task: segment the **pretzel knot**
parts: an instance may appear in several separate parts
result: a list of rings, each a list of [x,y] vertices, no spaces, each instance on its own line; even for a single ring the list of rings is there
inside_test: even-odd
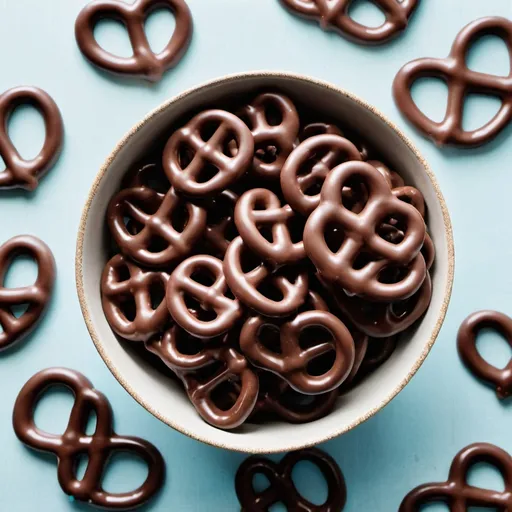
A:
[[[466,26],[457,36],[448,57],[444,59],[424,58],[413,61],[405,65],[396,76],[393,87],[395,101],[402,112],[410,122],[439,145],[449,144],[475,147],[490,141],[502,131],[512,119],[512,71],[505,77],[487,74],[469,69],[466,64],[466,57],[470,46],[478,39],[486,35],[493,35],[503,39],[512,57],[512,22],[506,18],[494,17],[487,17],[475,21]],[[434,122],[419,109],[412,98],[411,88],[416,80],[425,77],[441,78],[448,86],[448,106],[443,122]],[[485,125],[473,131],[463,130],[463,113],[465,98],[472,93],[476,93],[497,96],[503,103],[495,116]]]
[[[116,255],[105,266],[101,280],[102,305],[107,320],[111,327],[119,336],[132,341],[145,341],[163,329],[170,320],[170,316],[164,299],[166,286],[170,276],[166,272],[145,271],[120,254]]]
[[[249,128],[236,116],[228,112],[220,110],[207,110],[197,115],[185,126],[175,131],[165,147],[163,155],[163,166],[169,180],[178,192],[197,197],[215,195],[236,182],[248,169],[253,158],[254,150],[254,140]]]
[[[265,93],[260,95],[250,104],[244,107],[238,116],[245,121],[253,134],[255,146],[255,154],[252,167],[252,171],[257,175],[266,178],[279,178],[281,169],[286,159],[293,149],[299,132],[300,123],[297,111],[292,101],[287,97],[281,94],[271,93]],[[275,120],[272,115],[273,110],[278,112]]]
[[[320,204],[320,189],[330,171],[343,162],[350,160],[362,160],[359,151],[353,143],[341,136],[330,134],[323,134],[308,138],[303,142],[290,154],[281,172],[281,186],[284,197],[293,209],[304,215],[309,215]],[[319,190],[316,194],[309,192]]]
[[[454,511],[465,511],[472,507],[487,507],[497,510],[509,510],[512,505],[512,459],[508,453],[493,445],[485,443],[477,443],[469,446],[460,451],[453,460],[447,482],[426,484],[416,488],[405,497],[398,512],[415,512],[422,510],[423,506],[433,502],[445,502]],[[505,485],[504,491],[488,490],[472,486],[467,483],[467,476],[473,465],[484,462],[493,466],[502,474]]]
[[[222,261],[214,257],[206,255],[198,255],[189,258],[180,264],[171,275],[167,289],[167,306],[176,323],[188,332],[198,337],[205,338],[211,338],[224,334],[240,318],[243,312],[243,308],[239,300],[228,297],[229,289],[223,271]],[[200,311],[192,311],[187,304],[187,297],[199,303]],[[212,319],[204,318],[203,312],[212,313],[216,316]]]
[[[60,153],[63,142],[63,123],[60,111],[52,98],[44,91],[35,87],[17,87],[4,92],[0,97],[0,158],[4,161],[5,169],[0,175],[0,189],[21,188],[28,190],[34,190],[38,185],[38,181],[55,163]],[[42,149],[36,157],[31,160],[23,159],[10,139],[7,129],[11,115],[17,107],[23,105],[31,105],[41,113],[45,127],[45,138]]]
[[[352,161],[340,165],[329,174],[322,189],[320,206],[309,216],[304,232],[304,243],[306,252],[324,279],[340,284],[350,295],[356,295],[379,301],[397,301],[411,296],[419,289],[426,277],[426,265],[421,251],[426,235],[425,223],[420,213],[412,206],[394,196],[385,178],[368,163]],[[362,180],[368,192],[368,199],[361,212],[357,213],[346,208],[342,200],[342,191],[354,178]],[[403,239],[398,243],[391,243],[378,234],[378,229],[387,219],[397,219],[405,227]],[[326,230],[332,225],[339,226],[342,236],[341,245],[335,253],[325,239]],[[396,278],[394,269],[407,268],[406,272]],[[388,274],[392,274],[391,282],[384,282],[390,280]]]
[[[26,235],[12,238],[0,247],[0,324],[2,328],[0,334],[0,350],[4,349],[19,341],[31,332],[44,312],[49,301],[55,278],[55,262],[51,250],[40,240],[34,237]],[[38,272],[36,280],[33,285],[16,288],[8,288],[4,286],[5,277],[13,260],[20,255],[28,255],[37,262]],[[16,317],[11,308],[25,304],[29,307],[21,316]]]
[[[338,465],[328,454],[316,448],[310,448],[286,454],[279,463],[275,463],[263,457],[251,456],[242,463],[237,472],[235,479],[235,488],[242,510],[248,512],[266,512],[275,504],[280,502],[284,504],[287,510],[294,511],[329,512],[342,512],[346,502],[346,488],[344,478]],[[324,504],[316,505],[304,498],[297,489],[292,479],[292,473],[295,465],[302,461],[309,461],[318,467],[326,480],[328,491],[328,495]],[[258,474],[262,474],[269,480],[270,486],[261,492],[255,491],[253,484],[254,477]]]
[[[139,77],[155,82],[162,78],[163,73],[175,65],[186,51],[192,35],[192,17],[185,0],[137,0],[132,3],[116,0],[93,0],[80,12],[75,25],[75,36],[79,47],[84,56],[94,65],[117,74]],[[123,23],[126,27],[133,51],[133,55],[129,57],[119,57],[105,50],[99,45],[94,36],[94,30],[96,26],[103,19],[112,19]],[[174,14],[176,26],[173,34],[166,46],[160,53],[156,54],[152,51],[145,32],[145,22],[151,13],[158,9],[164,9]]]
[[[349,7],[353,0],[280,0],[289,8],[308,18],[318,19],[323,29],[331,28],[339,30],[342,34],[359,42],[377,44],[385,42],[400,33],[407,27],[409,19],[420,0],[371,0],[371,2],[378,6],[385,16],[385,22],[377,27],[371,27],[358,23],[349,14]]]
[[[336,388],[347,378],[354,364],[355,354],[354,341],[349,331],[339,319],[330,313],[323,311],[309,311],[298,314],[294,319],[280,325],[280,354],[269,349],[261,342],[259,337],[263,327],[275,325],[271,322],[259,316],[250,317],[243,326],[240,337],[240,346],[243,352],[255,366],[272,372],[280,376],[294,389],[305,394],[316,394],[325,393]],[[334,352],[335,358],[330,368],[323,375],[316,376],[309,373],[308,366],[312,361],[330,352]],[[329,333],[329,341],[319,341],[314,338],[319,334],[309,334],[307,341],[308,348],[303,348],[299,342],[301,334],[312,328],[316,328]]]
[[[87,502],[100,507],[125,510],[142,504],[151,498],[159,489],[163,483],[165,468],[163,459],[157,449],[150,443],[137,437],[119,436],[114,432],[112,412],[109,402],[103,394],[93,388],[92,384],[80,373],[62,368],[51,368],[42,371],[32,377],[21,390],[14,406],[13,425],[16,436],[25,444],[37,450],[54,454],[57,458],[57,470],[59,483],[63,491],[77,500]],[[139,488],[123,493],[113,493],[105,491],[102,486],[103,475],[109,460],[113,453],[122,451],[136,454],[148,465],[148,478]],[[75,398],[66,430],[62,435],[50,434],[40,429],[35,425],[34,416],[35,408],[40,398],[49,388],[56,386],[64,386],[72,392]],[[83,478],[79,481],[76,476],[76,469],[79,459],[84,454],[88,455],[88,464]],[[91,436],[86,433],[87,423],[91,413],[96,413],[96,430]]]
[[[242,239],[247,246],[262,258],[275,266],[296,263],[306,257],[302,240],[296,242],[292,241],[292,235],[289,223],[295,219],[296,215],[289,205],[281,206],[281,201],[274,193],[266,189],[259,188],[246,191],[237,203],[235,210],[235,223]],[[267,228],[271,229],[272,241],[267,240],[258,228]]]
[[[113,198],[108,207],[107,216],[109,227],[115,241],[123,253],[144,265],[161,267],[181,260],[191,252],[194,246],[202,237],[206,228],[206,211],[202,208],[180,198],[172,187],[165,195],[146,187],[123,189]],[[131,222],[126,224],[126,218]]]
[[[512,319],[505,314],[494,311],[479,311],[466,318],[459,328],[457,340],[457,344],[460,357],[469,370],[478,377],[495,387],[497,395],[501,399],[509,397],[512,393],[512,361],[507,364],[504,368],[500,369],[487,362],[480,354],[477,349],[476,342],[478,332],[482,329],[487,328],[491,328],[496,330],[503,335],[509,344],[512,344]]]
[[[290,314],[303,304],[308,291],[308,275],[306,271],[298,270],[293,281],[284,274],[272,274],[262,261],[249,272],[245,272],[243,266],[244,253],[246,249],[241,237],[236,237],[228,248],[224,261],[224,271],[229,287],[238,299],[261,314],[272,317]],[[266,283],[279,291],[282,297],[274,299],[272,295],[268,296],[265,292],[257,288]]]
[[[259,388],[259,381],[258,377],[243,355],[233,348],[229,346],[227,336],[223,339],[205,342],[192,336],[178,326],[174,326],[159,339],[154,339],[146,343],[146,348],[151,352],[159,356],[162,361],[177,374],[184,384],[190,399],[197,411],[205,421],[219,428],[232,429],[242,425],[251,414],[257,401]],[[217,403],[213,394],[217,387],[227,383],[230,383],[230,392],[233,398],[226,406]],[[209,372],[207,377],[201,375],[201,369],[212,366],[218,367],[214,373]]]

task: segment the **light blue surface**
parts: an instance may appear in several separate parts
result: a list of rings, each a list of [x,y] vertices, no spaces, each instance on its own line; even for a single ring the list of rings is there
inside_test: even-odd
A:
[[[82,320],[74,285],[74,259],[76,235],[82,207],[95,174],[116,143],[131,126],[164,100],[191,86],[228,73],[266,69],[293,71],[321,78],[352,91],[379,108],[409,134],[433,167],[448,203],[454,227],[456,250],[456,280],[449,313],[435,348],[415,378],[387,408],[351,433],[322,446],[337,459],[345,475],[348,489],[347,511],[396,511],[403,496],[419,483],[445,479],[453,456],[462,447],[476,441],[492,442],[512,452],[510,408],[499,403],[490,389],[480,384],[463,368],[456,353],[455,334],[462,319],[475,309],[494,308],[512,314],[512,241],[510,225],[512,214],[512,127],[494,142],[477,151],[439,150],[418,135],[400,116],[391,98],[391,82],[397,70],[410,59],[426,56],[446,57],[456,33],[470,21],[488,15],[512,16],[511,0],[423,0],[405,36],[380,48],[359,47],[288,14],[275,0],[188,0],[195,20],[194,44],[180,65],[155,86],[116,79],[96,71],[81,57],[74,40],[74,19],[87,0],[5,0],[0,3],[0,91],[22,84],[38,85],[52,95],[62,110],[66,132],[65,149],[57,166],[43,180],[36,193],[0,193],[0,242],[20,233],[33,233],[47,242],[56,256],[58,272],[56,291],[48,314],[33,336],[15,350],[0,355],[0,437],[2,441],[0,471],[0,510],[13,512],[85,510],[89,507],[70,503],[57,484],[55,461],[22,447],[12,432],[11,415],[16,394],[29,377],[44,367],[62,365],[81,370],[111,399],[118,433],[145,436],[162,450],[168,469],[166,488],[144,511],[221,511],[238,510],[232,479],[243,456],[205,446],[171,430],[138,406],[114,379],[95,350]],[[12,121],[11,133],[24,155],[36,154],[43,134],[39,117],[26,109]],[[60,433],[65,426],[72,399],[60,393],[43,402],[36,417],[42,426]],[[470,55],[470,65],[502,74],[508,71],[506,51],[495,41],[481,43]],[[145,477],[141,464],[115,464],[107,478],[107,489],[130,489]],[[415,90],[415,97],[435,117],[443,114],[443,87],[429,85]],[[494,101],[473,101],[469,104],[467,120],[471,127],[482,123],[496,107]],[[126,52],[122,31],[117,26],[99,29],[100,41]],[[507,346],[487,339],[483,351],[494,362],[504,364],[511,354]],[[150,28],[156,44],[164,44],[169,17],[152,18]],[[308,496],[319,497],[324,490],[318,479],[302,474]],[[21,263],[9,277],[10,284],[29,283],[31,275]],[[491,473],[478,474],[479,482],[493,482]],[[357,8],[356,15],[364,16],[364,8]]]

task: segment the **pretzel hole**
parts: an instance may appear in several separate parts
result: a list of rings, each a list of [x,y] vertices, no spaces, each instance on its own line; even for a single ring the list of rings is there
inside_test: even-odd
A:
[[[102,483],[103,490],[110,493],[119,493],[128,492],[136,489],[146,481],[149,473],[149,468],[142,458],[134,452],[122,451],[117,450],[112,452],[104,469]],[[140,429],[141,435],[143,431],[141,425]]]
[[[472,70],[493,75],[505,77],[511,73],[509,51],[507,46],[503,39],[497,36],[491,35],[486,35],[476,40],[470,47],[466,55],[466,66]]]
[[[272,243],[273,243],[273,235],[272,228],[266,225],[263,225],[258,228],[260,234],[267,242]]]
[[[329,491],[328,485],[325,477],[317,465],[307,460],[302,460],[295,465],[292,471],[292,479],[297,489],[303,498],[317,506],[323,505],[327,502]]]
[[[365,356],[361,365],[360,370],[364,370],[368,372],[374,371],[378,367],[388,360],[396,348],[396,337],[391,338],[379,339],[373,339],[369,342]]]
[[[368,201],[368,192],[366,187],[359,177],[354,177],[346,181],[342,189],[341,198],[342,205],[347,209],[355,213],[359,213],[363,211]]]
[[[309,326],[301,330],[299,337],[299,346],[304,350],[323,343],[328,342],[332,342],[332,336],[330,332],[324,327],[320,326]]]
[[[89,463],[89,458],[87,453],[80,453],[74,458],[73,465],[73,470],[75,477],[78,481],[82,481],[83,479]]]
[[[467,131],[471,131],[480,128],[486,124],[497,115],[502,106],[502,100],[498,97],[493,95],[475,94],[468,94],[465,98],[462,123],[462,128]]]
[[[284,296],[280,288],[270,279],[265,279],[256,289],[265,297],[270,300],[275,302],[279,302],[283,300]]]
[[[38,109],[28,104],[22,104],[14,109],[8,118],[8,135],[12,142],[23,159],[29,160],[35,158],[42,149],[45,139],[46,133],[44,121],[42,116]],[[0,168],[4,169],[5,165]]]
[[[297,215],[294,215],[287,220],[287,225],[291,240],[294,244],[302,242],[305,223],[305,219]]]
[[[144,24],[144,30],[152,51],[157,54],[164,50],[168,44],[173,33],[174,33],[176,25],[175,19],[170,9],[162,8],[157,8],[150,13],[147,17]]]
[[[239,144],[235,136],[229,136],[223,141],[221,149],[223,154],[231,158],[236,156],[238,154],[239,150]]]
[[[396,226],[388,222],[386,222],[379,225],[376,232],[381,238],[390,243],[396,245],[402,242],[405,237],[405,233],[400,229]]]
[[[169,245],[167,241],[162,237],[158,235],[152,235],[151,238],[147,247],[148,252],[156,254],[165,251],[168,247]]]
[[[37,401],[35,405],[34,416],[34,421],[38,428],[46,432],[51,433],[60,434],[64,433],[67,427],[74,403],[74,399],[73,395],[69,389],[62,385],[52,385],[45,391]]]
[[[135,320],[137,311],[136,305],[134,297],[130,295],[123,298],[119,301],[118,306],[122,314],[126,319],[127,321],[131,322]]]
[[[407,316],[414,310],[415,306],[418,301],[419,297],[419,293],[416,293],[411,297],[407,299],[391,303],[389,306],[391,314],[396,320],[400,320],[405,318]]]
[[[385,284],[394,284],[402,281],[407,275],[409,270],[408,267],[399,266],[391,265],[386,266],[388,267],[383,268],[377,277],[378,282]]]
[[[132,219],[128,217],[123,217],[123,222],[125,226],[127,232],[133,236],[137,235],[139,233],[143,230],[144,226],[145,225]]]
[[[210,395],[210,398],[215,405],[222,411],[227,411],[232,408],[235,404],[239,395],[240,383],[239,379],[234,376],[230,379],[221,383],[213,389]]]
[[[127,265],[123,264],[118,266],[115,269],[115,278],[116,282],[123,282],[127,281],[131,278],[129,269]]]
[[[176,151],[177,159],[179,165],[181,169],[185,169],[191,163],[195,156],[195,152],[191,146],[187,143],[185,141],[181,141]]]
[[[205,322],[214,321],[217,317],[216,312],[212,309],[206,306],[200,302],[196,299],[186,294],[184,299],[186,307],[192,315],[200,321]]]
[[[165,286],[163,282],[156,282],[151,284],[150,289],[151,305],[153,310],[156,310],[164,300],[166,295],[166,290]]]
[[[493,490],[501,492],[505,492],[505,484],[503,476],[497,467],[485,462],[481,462],[474,464],[470,467],[466,479],[468,485],[479,488]]]
[[[419,78],[411,85],[411,96],[414,102],[421,112],[433,122],[441,122],[445,117],[447,111],[448,91],[448,87],[445,81],[441,78],[427,77],[429,78]]]
[[[190,217],[188,209],[185,203],[180,202],[176,207],[172,213],[171,224],[175,231],[179,233],[184,231],[189,221]]]
[[[221,125],[220,121],[214,120],[208,120],[202,124],[199,129],[199,134],[201,138],[204,142],[208,142],[214,135]]]
[[[261,162],[266,164],[270,164],[275,162],[279,155],[280,151],[278,147],[274,144],[267,142],[264,142],[256,144],[255,149],[255,158]]]
[[[190,277],[195,281],[207,287],[210,287],[214,285],[216,281],[216,277],[207,267],[202,267],[193,271]]]
[[[494,328],[484,328],[479,330],[476,341],[477,350],[486,361],[497,368],[504,368],[512,358],[512,348],[504,335]]]
[[[264,106],[264,112],[266,120],[269,126],[280,126],[283,122],[283,113],[281,109],[277,104],[272,101],[268,101]]]
[[[375,28],[382,26],[386,21],[386,16],[384,11],[375,3],[369,0],[352,0],[349,5],[348,12],[349,17],[351,18],[356,22],[366,27]]]
[[[440,501],[431,502],[421,505],[420,504],[419,512],[451,512],[451,509],[449,505]],[[492,512],[492,509],[478,509],[482,512]],[[476,512],[473,507],[467,509],[467,511],[472,512]]]
[[[29,303],[24,303],[26,304],[21,304],[10,306],[10,310],[12,314],[15,318],[19,318],[24,315],[27,311],[29,307]]]
[[[110,53],[120,57],[129,57],[133,56],[133,49],[131,45],[127,30],[122,22],[118,20],[110,18],[106,18],[104,19],[98,20],[94,28],[94,37],[101,48]]]
[[[219,173],[219,169],[216,166],[209,162],[205,162],[201,167],[198,174],[195,179],[197,183],[207,183],[212,179]]]
[[[253,252],[248,250],[244,247],[241,255],[240,262],[241,268],[243,273],[248,273],[255,269],[261,265],[261,259]]]
[[[33,285],[37,279],[38,271],[38,267],[36,262],[33,258],[26,254],[18,254],[12,259],[5,275],[4,282],[6,288],[19,288]]]
[[[252,486],[253,490],[257,493],[260,493],[264,491],[270,487],[270,482],[266,476],[261,473],[256,473],[253,477],[252,482]]]
[[[335,253],[339,251],[345,238],[345,234],[343,228],[340,223],[332,222],[328,222],[325,228],[323,233],[325,242],[327,246],[331,252]]]
[[[272,352],[278,354],[282,354],[282,351],[280,339],[280,331],[278,326],[270,324],[264,324],[259,330],[257,337],[261,344],[266,348]]]
[[[196,337],[189,334],[184,330],[178,328],[177,332],[176,343],[177,350],[182,354],[191,356],[196,355],[204,349],[205,345],[203,341]]]

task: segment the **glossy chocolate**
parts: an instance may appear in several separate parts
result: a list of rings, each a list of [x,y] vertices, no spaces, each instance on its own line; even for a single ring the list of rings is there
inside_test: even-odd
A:
[[[274,504],[281,503],[290,511],[319,512],[341,512],[344,508],[346,501],[346,488],[343,475],[335,460],[326,453],[316,448],[308,448],[295,452],[291,452],[284,456],[279,463],[275,463],[263,457],[251,456],[242,463],[237,472],[235,479],[235,489],[243,512],[267,512]],[[309,461],[318,467],[326,480],[328,491],[328,495],[325,503],[318,505],[313,504],[302,496],[292,480],[292,473],[295,465],[302,461]],[[256,492],[253,486],[254,477],[258,474],[263,474],[269,481],[271,485],[261,492]]]
[[[497,398],[503,399],[512,395],[512,360],[504,368],[500,369],[487,362],[479,353],[476,344],[478,332],[482,329],[490,328],[498,331],[506,340],[508,344],[512,346],[512,319],[508,316],[500,312],[488,310],[474,312],[469,317],[464,320],[459,329],[457,339],[457,345],[459,354],[466,367],[476,376],[489,384],[496,389]]]
[[[75,37],[81,52],[91,63],[107,71],[120,75],[143,78],[152,82],[156,82],[162,78],[164,72],[173,67],[179,62],[186,51],[192,36],[193,26],[191,13],[185,0],[136,0],[132,3],[119,0],[94,0],[84,7],[77,18],[75,25]],[[104,19],[120,21],[126,28],[134,54],[129,57],[119,57],[103,49],[95,39],[94,30],[97,24]],[[175,28],[171,38],[162,51],[156,54],[152,51],[145,32],[145,23],[150,14],[158,9],[164,9],[172,13],[175,19]]]
[[[320,204],[309,217],[304,232],[304,244],[307,254],[318,270],[323,279],[338,284],[350,295],[355,295],[378,301],[395,301],[405,299],[415,294],[425,280],[427,270],[424,258],[420,251],[425,240],[426,232],[424,220],[415,208],[396,198],[391,191],[387,182],[381,174],[375,172],[375,168],[368,163],[353,161],[342,164],[334,169],[327,177],[322,188]],[[353,212],[344,206],[342,199],[342,189],[354,179],[362,180],[368,192],[368,200],[360,213]],[[392,244],[377,234],[377,229],[384,219],[391,216],[400,218],[407,228],[404,238],[399,244]],[[335,223],[340,226],[343,236],[342,243],[336,252],[331,251],[325,239],[325,233],[328,226]],[[388,283],[380,281],[381,273],[387,269],[406,266],[405,276],[394,282]],[[363,248],[370,255],[362,268],[354,268]]]
[[[205,197],[217,194],[234,183],[248,170],[254,155],[254,141],[253,136],[248,127],[235,115],[222,110],[207,110],[198,114],[183,127],[175,131],[165,147],[163,155],[163,166],[169,180],[177,191],[193,197]],[[205,180],[201,178],[213,167],[215,171],[212,176]],[[203,131],[215,124],[214,132],[205,135]],[[237,147],[234,154],[228,149],[231,142]]]
[[[475,443],[461,450],[454,459],[451,465],[448,478],[446,482],[424,484],[414,489],[405,497],[400,506],[399,512],[417,512],[430,503],[444,503],[448,505],[450,511],[457,512],[469,511],[471,507],[484,507],[489,510],[508,510],[512,504],[512,458],[507,452],[496,446],[486,443]],[[480,463],[488,464],[497,469],[504,479],[504,490],[486,489],[472,486],[468,482],[468,476],[471,468]]]
[[[46,244],[37,238],[29,235],[22,235],[11,238],[0,247],[0,351],[7,348],[20,341],[32,331],[42,317],[49,303],[51,296],[55,279],[55,262],[52,252]],[[35,283],[31,285],[17,288],[7,288],[4,284],[5,277],[12,262],[20,255],[29,256],[37,265],[38,271]],[[18,317],[13,314],[12,307],[28,305],[25,312]]]
[[[125,339],[133,341],[145,341],[165,328],[171,319],[165,300],[165,292],[169,278],[168,273],[155,271],[146,271],[122,255],[117,254],[105,266],[101,280],[102,305],[106,318],[114,332]]]
[[[280,0],[286,7],[304,17],[311,19],[318,20],[323,29],[332,29],[337,31],[342,35],[358,43],[371,44],[379,44],[387,42],[405,30],[419,0],[370,0],[385,14],[385,20],[383,24],[377,27],[372,27],[361,24],[353,19],[349,14],[349,8],[353,0]]]
[[[137,437],[120,436],[114,432],[112,410],[106,397],[94,388],[89,380],[78,372],[64,368],[49,368],[34,375],[23,387],[16,400],[13,413],[13,428],[18,439],[31,448],[53,454],[57,457],[57,471],[59,483],[63,491],[76,500],[100,507],[115,510],[126,510],[142,505],[155,495],[164,483],[165,466],[162,456],[152,444]],[[122,493],[113,493],[104,490],[102,483],[104,473],[110,458],[114,452],[126,452],[135,454],[148,465],[148,475],[144,483],[136,489]],[[71,391],[75,399],[66,430],[62,435],[45,432],[35,425],[34,416],[36,406],[41,397],[50,387],[65,387]],[[79,480],[76,475],[76,468],[80,457],[85,454],[88,458],[88,464],[83,478]],[[96,428],[93,435],[86,434],[87,423],[92,412],[96,415]]]
[[[38,185],[39,179],[53,167],[59,156],[62,148],[64,132],[63,123],[60,111],[53,99],[44,91],[35,87],[23,87],[14,87],[0,95],[0,156],[5,164],[5,169],[0,174],[0,189],[22,188],[32,192]],[[8,126],[10,118],[15,109],[22,105],[30,105],[39,111],[43,119],[45,127],[45,138],[42,148],[36,157],[30,160],[24,160],[12,142],[8,132]]]
[[[393,85],[393,92],[396,104],[404,116],[426,136],[430,138],[438,145],[452,145],[464,147],[476,147],[488,142],[498,135],[512,120],[512,69],[507,76],[496,76],[467,68],[466,59],[470,46],[483,36],[497,36],[503,40],[508,49],[510,62],[512,63],[512,20],[500,17],[485,17],[472,22],[459,33],[454,42],[449,56],[445,59],[433,58],[421,58],[407,64],[398,72]],[[447,84],[448,90],[447,110],[444,119],[440,122],[435,122],[425,115],[414,102],[411,91],[414,82],[421,78],[438,78]],[[476,130],[468,131],[463,128],[463,115],[465,99],[468,95],[474,93],[498,97],[501,101],[501,108],[490,121]]]

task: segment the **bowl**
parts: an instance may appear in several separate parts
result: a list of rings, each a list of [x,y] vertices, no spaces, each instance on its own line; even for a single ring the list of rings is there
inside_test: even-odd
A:
[[[130,130],[108,157],[95,179],[85,204],[79,229],[76,256],[76,280],[79,299],[86,324],[97,350],[112,373],[133,398],[157,418],[180,432],[200,441],[219,447],[242,452],[267,453],[290,451],[322,443],[351,430],[378,412],[404,388],[423,363],[434,343],[444,320],[451,294],[454,270],[454,251],[451,225],[447,207],[435,177],[425,160],[407,137],[379,111],[356,96],[335,86],[308,77],[286,73],[268,72],[253,72],[224,77],[186,91],[161,105]],[[107,257],[109,240],[104,221],[109,200],[118,189],[125,170],[135,163],[151,143],[187,113],[220,102],[224,99],[263,89],[277,89],[296,98],[308,98],[308,103],[327,116],[346,120],[346,125],[357,133],[365,134],[407,183],[419,188],[425,196],[429,216],[428,223],[437,252],[433,275],[433,294],[430,307],[420,322],[401,336],[407,340],[400,344],[388,361],[366,380],[340,399],[332,413],[312,423],[297,425],[277,422],[260,425],[245,424],[235,431],[224,431],[213,427],[202,420],[188,400],[179,384],[155,368],[125,343],[120,343],[109,326],[102,309],[100,293],[100,279]]]

